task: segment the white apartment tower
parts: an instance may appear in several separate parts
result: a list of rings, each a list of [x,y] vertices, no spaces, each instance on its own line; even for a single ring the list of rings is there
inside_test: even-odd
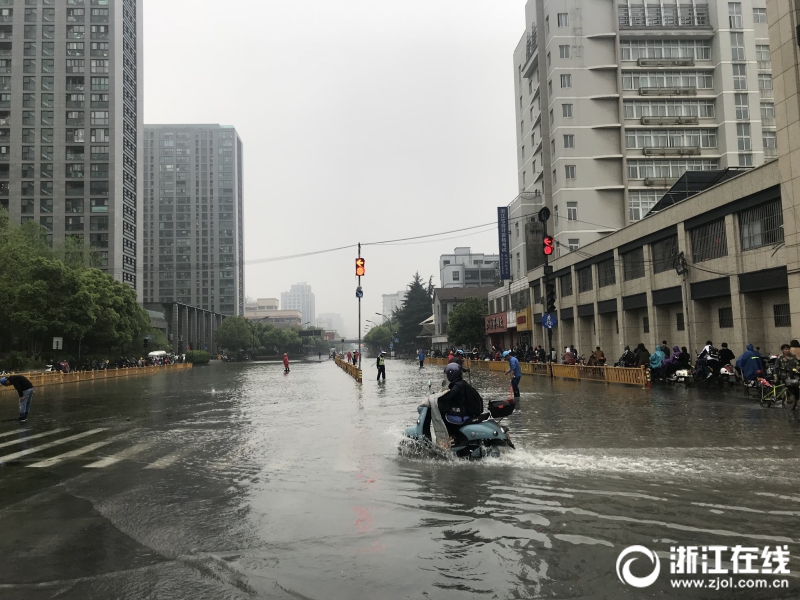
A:
[[[281,293],[281,310],[297,310],[301,311],[303,324],[307,323],[314,327],[315,323],[315,296],[310,285],[304,282],[291,285],[290,291]]]
[[[756,166],[777,156],[770,56],[765,0],[670,0],[659,2],[636,0],[528,0],[526,11],[527,31],[514,52],[519,182],[520,192],[541,192],[553,215],[547,227],[557,240],[557,254],[564,254],[643,217],[684,172]]]

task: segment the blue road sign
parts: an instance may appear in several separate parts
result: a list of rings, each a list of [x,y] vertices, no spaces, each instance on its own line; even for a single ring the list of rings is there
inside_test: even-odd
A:
[[[394,342],[397,343],[399,343],[399,338],[394,338]]]
[[[394,344],[390,342],[389,347],[390,351],[393,351],[394,347]]]
[[[356,298],[363,298],[363,292],[361,287],[358,287],[356,291]]]
[[[556,326],[558,321],[557,317],[554,314],[546,313],[542,317],[541,322],[542,326],[548,329],[552,329]]]

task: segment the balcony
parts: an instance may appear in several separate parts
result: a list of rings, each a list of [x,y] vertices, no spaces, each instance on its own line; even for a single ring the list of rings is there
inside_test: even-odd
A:
[[[526,49],[526,61],[522,73],[524,78],[530,78],[538,64],[538,55],[537,51],[538,47],[537,36],[537,31],[535,27],[533,30],[527,34]]]
[[[645,156],[683,156],[700,155],[700,146],[681,146],[679,147],[646,147],[642,149]]]
[[[639,58],[637,61],[637,65],[643,67],[695,67],[695,61],[694,57],[682,57],[680,58]]]
[[[621,29],[688,29],[692,28],[699,29],[711,29],[709,13],[707,4],[699,4],[693,9],[691,5],[681,5],[680,13],[677,9],[677,5],[663,5],[663,9],[657,5],[641,5],[631,6],[630,12],[626,5],[620,6],[618,12],[619,25]]]
[[[666,188],[670,188],[678,180],[673,178],[653,177],[649,177],[644,179],[644,185],[650,187]]]
[[[639,94],[642,96],[693,96],[697,95],[697,88],[693,86],[688,87],[671,86],[673,87],[645,87],[639,88]]]
[[[649,117],[641,117],[641,124],[646,125],[699,125],[699,117],[695,116],[651,116]]]

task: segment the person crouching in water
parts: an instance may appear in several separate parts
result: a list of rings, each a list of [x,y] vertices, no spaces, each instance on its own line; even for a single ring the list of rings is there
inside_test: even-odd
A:
[[[455,437],[464,423],[479,415],[483,412],[483,401],[477,391],[464,381],[461,367],[456,363],[450,363],[444,368],[444,373],[449,383],[448,390],[438,397],[436,407],[432,407],[428,399],[422,405],[430,407],[423,424],[423,434],[429,441],[431,438],[431,416],[430,411],[438,408],[451,437]]]
[[[288,373],[290,372],[289,363],[289,358],[287,353],[284,353],[283,358],[284,369],[284,373]]]

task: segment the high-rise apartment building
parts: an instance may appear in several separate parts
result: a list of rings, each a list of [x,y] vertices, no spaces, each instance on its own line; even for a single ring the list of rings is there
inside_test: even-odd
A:
[[[144,133],[144,197],[143,202],[144,224],[143,251],[144,273],[143,294],[145,302],[179,302],[223,314],[244,315],[243,164],[243,145],[234,127],[217,125],[146,125]]]
[[[556,235],[558,256],[644,217],[684,171],[757,166],[777,155],[766,0],[728,0],[644,2],[640,0],[529,0],[526,6],[527,30],[514,54],[519,180],[520,191],[541,192],[553,215],[548,228]]]
[[[315,325],[315,296],[310,285],[304,282],[291,285],[290,291],[281,293],[281,310],[297,310],[301,311],[303,324]]]
[[[470,247],[459,247],[454,249],[454,253],[440,255],[440,282],[442,288],[456,288],[489,286],[499,283],[499,255],[488,255],[481,253],[472,253]]]
[[[138,208],[141,196],[142,66],[142,0],[0,0],[0,205],[8,209],[12,222],[35,221],[48,231],[51,240],[57,243],[70,236],[93,249],[100,268],[141,292],[138,256],[142,216]]]

